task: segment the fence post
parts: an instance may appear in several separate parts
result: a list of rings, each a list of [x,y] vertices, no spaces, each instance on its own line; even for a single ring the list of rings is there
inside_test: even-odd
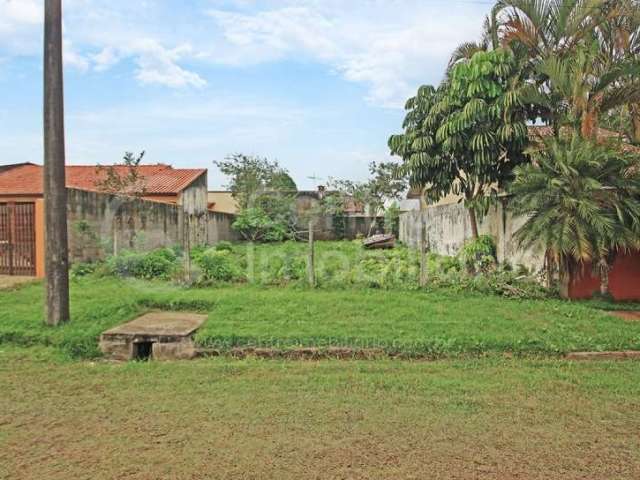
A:
[[[309,219],[308,226],[308,244],[309,248],[308,253],[308,282],[310,287],[314,288],[316,285],[314,253],[314,228],[313,221]]]

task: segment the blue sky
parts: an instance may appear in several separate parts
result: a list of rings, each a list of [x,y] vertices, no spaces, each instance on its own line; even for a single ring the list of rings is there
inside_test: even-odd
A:
[[[439,83],[450,52],[462,41],[477,39],[491,2],[473,0],[64,0],[64,38],[67,163],[78,164],[118,162],[125,151],[147,150],[147,163],[165,162],[176,166],[209,168],[210,188],[218,188],[226,183],[211,162],[236,151],[275,159],[288,168],[300,188],[310,188],[326,177],[365,179],[369,162],[389,159],[386,141],[389,135],[400,130],[403,115],[402,104],[422,83]],[[28,161],[42,162],[42,0],[0,0],[0,164]]]

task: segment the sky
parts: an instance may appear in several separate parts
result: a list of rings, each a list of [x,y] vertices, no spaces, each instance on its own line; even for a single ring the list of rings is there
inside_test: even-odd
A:
[[[493,2],[479,0],[63,0],[66,149],[68,164],[119,163],[125,151],[146,151],[145,163],[168,163],[176,167],[209,169],[209,187],[217,190],[227,183],[212,163],[236,152],[274,159],[290,171],[299,188],[312,188],[331,177],[365,180],[370,162],[390,160],[386,142],[390,134],[401,132],[404,102],[423,84],[439,84],[451,52],[460,42],[479,39],[483,18]],[[42,163],[42,40],[43,0],[0,0],[0,164],[27,162]]]

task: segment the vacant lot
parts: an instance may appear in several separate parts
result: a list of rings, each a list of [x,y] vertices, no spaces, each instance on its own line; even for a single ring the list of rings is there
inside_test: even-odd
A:
[[[196,337],[201,346],[224,350],[239,346],[290,348],[298,346],[381,348],[389,353],[433,357],[504,352],[555,355],[577,350],[605,350],[640,349],[640,322],[626,321],[586,305],[554,300],[516,300],[470,293],[439,291],[435,292],[389,291],[372,289],[312,290],[297,288],[265,288],[246,286],[193,289],[176,287],[167,282],[86,278],[72,283],[72,322],[59,328],[46,327],[43,322],[42,284],[28,285],[14,291],[0,291],[0,343],[19,345],[52,345],[76,357],[98,356],[97,339],[101,332],[152,308],[207,311],[210,317]]]
[[[71,478],[184,479],[220,478],[429,479],[638,479],[640,470],[640,363],[628,361],[619,363],[495,358],[425,362],[393,361],[337,361],[303,362],[209,359],[190,362],[113,364],[63,360],[55,350],[0,347],[0,478],[64,480]]]

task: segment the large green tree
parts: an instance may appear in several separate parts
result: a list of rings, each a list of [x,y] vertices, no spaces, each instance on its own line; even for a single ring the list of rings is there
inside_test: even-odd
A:
[[[527,140],[526,111],[519,97],[521,82],[519,66],[510,50],[496,49],[491,51],[477,51],[469,60],[456,63],[450,70],[447,80],[436,90],[432,87],[423,87],[407,103],[408,112],[404,123],[405,133],[390,137],[389,145],[392,152],[402,157],[412,185],[421,187],[426,200],[436,200],[452,193],[461,196],[468,210],[473,237],[478,238],[477,213],[485,210],[487,203],[510,177],[513,167],[524,160],[522,152]]]
[[[538,247],[544,249],[549,281],[552,269],[559,268],[562,278],[573,268],[589,261],[599,268],[602,282],[601,291],[606,294],[608,287],[608,271],[615,254],[621,250],[640,247],[640,172],[636,159],[623,153],[616,146],[599,145],[576,136],[572,138],[554,138],[546,140],[544,146],[533,153],[533,162],[519,166],[515,170],[515,179],[509,188],[514,197],[511,204],[514,213],[527,216],[527,221],[515,234],[522,247]]]

